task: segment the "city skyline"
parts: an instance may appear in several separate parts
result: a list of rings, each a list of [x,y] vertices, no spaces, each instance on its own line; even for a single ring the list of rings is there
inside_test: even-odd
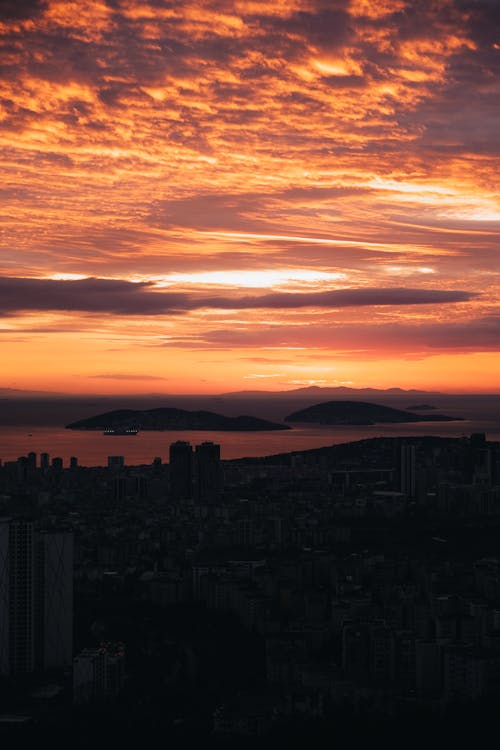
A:
[[[194,1],[138,0],[11,0],[0,8],[0,100],[3,231],[0,237],[0,327],[3,357],[0,388],[78,393],[219,393],[246,389],[285,390],[308,385],[419,389],[458,392],[495,392],[500,359],[498,232],[499,228],[498,154],[500,22],[497,4],[486,0],[379,0]]]

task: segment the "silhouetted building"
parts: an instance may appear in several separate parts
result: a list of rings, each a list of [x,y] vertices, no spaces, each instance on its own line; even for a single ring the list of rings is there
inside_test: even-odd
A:
[[[402,444],[400,451],[400,465],[399,469],[400,485],[400,491],[408,497],[413,498],[416,494],[416,450],[414,445]]]
[[[126,478],[122,476],[117,476],[112,479],[112,499],[114,505],[120,505],[126,496]]]
[[[220,446],[209,441],[206,441],[195,447],[195,497],[198,502],[210,504],[216,501],[222,492],[222,469],[220,459]]]
[[[177,500],[184,499],[190,499],[193,495],[193,453],[191,443],[184,441],[176,441],[170,445],[169,454],[170,486],[170,492],[172,497]]]
[[[124,456],[108,456],[107,461],[108,468],[117,469],[123,468],[124,466]]]
[[[38,620],[35,641],[38,647],[37,664],[44,669],[51,668],[69,667],[72,663],[73,651],[73,534],[66,531],[47,531],[38,533],[36,542],[37,556],[35,573],[38,601],[36,609]]]
[[[122,644],[104,644],[97,648],[86,648],[73,661],[73,698],[75,703],[100,702],[111,698],[117,695],[123,686],[125,678],[125,656]]]
[[[418,696],[423,696],[437,694],[441,691],[442,681],[442,648],[438,643],[430,641],[417,641],[415,650],[416,662],[416,688]]]
[[[71,665],[73,628],[73,534],[66,532],[39,532],[33,521],[5,519],[0,519],[0,674],[11,676],[28,674],[38,669],[65,667]]]
[[[49,468],[49,454],[45,452],[40,454],[40,467],[43,471],[47,471]]]
[[[17,469],[16,473],[18,481],[24,483],[28,480],[28,458],[25,456],[19,456],[16,462],[16,469]]]
[[[35,645],[34,640],[35,614],[35,587],[34,583],[35,543],[33,523],[28,521],[13,521],[9,519],[3,519],[0,523],[0,673],[7,676],[25,674],[35,670]]]

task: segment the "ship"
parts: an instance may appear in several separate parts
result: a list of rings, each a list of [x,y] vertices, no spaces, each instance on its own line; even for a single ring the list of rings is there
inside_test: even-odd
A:
[[[139,432],[139,428],[129,427],[125,428],[111,427],[105,429],[103,433],[105,435],[122,436],[126,436],[135,435]]]

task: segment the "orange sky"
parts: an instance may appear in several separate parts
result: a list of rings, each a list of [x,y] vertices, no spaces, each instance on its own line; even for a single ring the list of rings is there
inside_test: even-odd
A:
[[[78,392],[218,392],[243,389],[287,389],[309,384],[440,389],[446,391],[499,391],[500,362],[499,256],[500,196],[498,183],[500,142],[500,12],[496,0],[176,0],[3,0],[0,6],[0,149],[2,222],[0,226],[0,387]]]

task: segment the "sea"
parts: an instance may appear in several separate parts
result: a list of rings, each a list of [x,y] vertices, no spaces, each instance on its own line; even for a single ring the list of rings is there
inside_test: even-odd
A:
[[[58,402],[50,407],[47,402],[24,401],[15,408],[11,400],[0,400],[0,458],[2,462],[14,460],[30,452],[49,454],[50,458],[61,457],[66,466],[73,455],[81,466],[105,466],[110,455],[123,455],[126,465],[150,465],[156,456],[168,463],[169,445],[178,440],[184,440],[196,445],[208,440],[221,445],[221,458],[226,460],[304,450],[376,437],[400,437],[432,435],[457,438],[482,431],[490,441],[500,441],[500,395],[454,396],[447,394],[432,399],[438,412],[460,419],[456,421],[363,425],[295,425],[289,430],[245,432],[207,431],[143,431],[130,436],[106,435],[98,431],[83,431],[66,429],[64,425],[73,419],[82,418],[104,411],[102,404]],[[243,403],[217,402],[217,409],[212,405],[212,410],[231,415],[237,413],[248,414],[280,421],[294,409],[317,402],[317,398],[303,402],[275,401],[250,399]],[[398,408],[407,408],[413,401],[406,396],[397,400],[385,398],[376,400]]]

